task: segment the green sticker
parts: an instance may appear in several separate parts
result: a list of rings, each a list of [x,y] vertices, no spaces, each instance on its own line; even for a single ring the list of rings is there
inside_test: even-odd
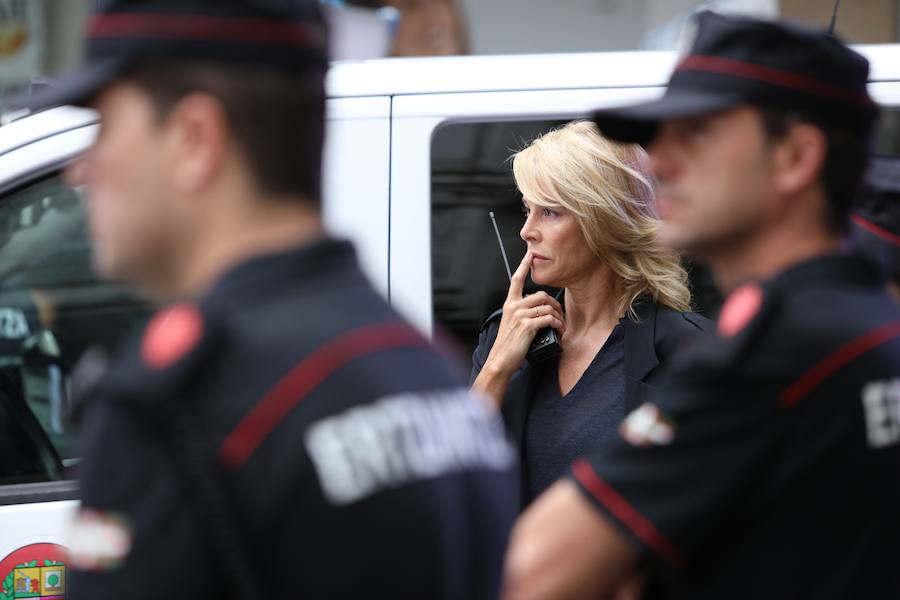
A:
[[[2,583],[2,591],[0,591],[0,600],[13,600],[13,572],[10,572],[4,579]]]

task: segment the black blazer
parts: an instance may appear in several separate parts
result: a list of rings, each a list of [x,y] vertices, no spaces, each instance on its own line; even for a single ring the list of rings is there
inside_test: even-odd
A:
[[[679,312],[649,301],[640,301],[635,307],[637,322],[629,318],[624,319],[625,369],[626,376],[625,399],[625,414],[642,404],[642,399],[647,390],[659,385],[665,370],[657,367],[668,362],[686,346],[714,330],[714,323],[710,320],[693,312]],[[533,368],[525,361],[511,379],[501,409],[508,432],[520,449],[524,446],[525,427],[534,392]],[[489,317],[482,326],[478,345],[473,354],[473,366],[469,383],[474,381],[484,364],[497,336],[502,312],[498,310]]]

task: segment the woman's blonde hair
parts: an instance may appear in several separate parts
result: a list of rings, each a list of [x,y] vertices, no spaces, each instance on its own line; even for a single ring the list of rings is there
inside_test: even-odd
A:
[[[613,142],[601,136],[594,124],[586,121],[575,121],[542,136],[513,156],[513,171],[519,190],[530,203],[547,208],[563,208],[575,216],[587,245],[617,276],[617,312],[636,318],[634,307],[636,299],[646,295],[658,303],[679,311],[689,311],[691,301],[686,272],[677,253],[658,244],[655,238],[661,223],[655,211],[655,180],[648,170],[648,157],[640,146]]]

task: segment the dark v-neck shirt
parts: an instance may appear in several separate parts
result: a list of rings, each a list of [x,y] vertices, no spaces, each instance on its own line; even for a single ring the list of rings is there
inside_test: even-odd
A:
[[[559,358],[546,361],[535,370],[536,381],[526,424],[524,444],[524,474],[526,481],[527,502],[531,501],[564,474],[576,458],[583,456],[607,441],[616,433],[618,426],[624,417],[625,396],[624,335],[620,323],[613,330],[573,388],[565,396],[561,396],[558,378]]]

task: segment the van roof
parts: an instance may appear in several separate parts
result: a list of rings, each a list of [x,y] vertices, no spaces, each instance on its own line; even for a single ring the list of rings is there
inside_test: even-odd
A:
[[[357,61],[342,61],[333,63],[328,75],[326,86],[329,97],[346,97],[448,93],[479,91],[496,92],[503,91],[624,87],[652,87],[665,85],[679,56],[673,51],[630,51],[618,52],[488,56],[397,58]],[[870,81],[900,81],[900,44],[853,46],[871,62]]]

